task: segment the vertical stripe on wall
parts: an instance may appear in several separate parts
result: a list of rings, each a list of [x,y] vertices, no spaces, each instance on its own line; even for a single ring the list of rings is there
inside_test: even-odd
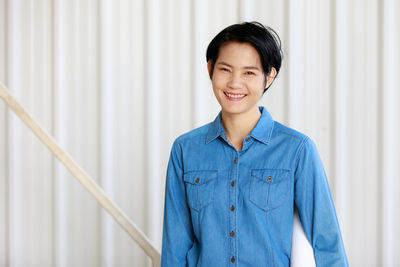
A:
[[[332,104],[333,130],[331,143],[332,163],[333,166],[331,174],[334,178],[331,183],[333,186],[332,190],[335,197],[335,203],[338,214],[347,214],[347,188],[346,184],[347,174],[347,140],[346,136],[347,128],[347,117],[348,99],[347,95],[349,88],[349,73],[347,60],[349,56],[347,46],[349,41],[348,26],[348,12],[346,8],[346,1],[339,0],[332,3],[331,8],[334,14],[334,23],[332,23],[334,45],[332,49],[332,64],[333,66],[331,75],[332,79]],[[345,239],[347,235],[347,224],[344,220],[345,216],[341,216],[339,220],[344,238]]]
[[[31,264],[46,265],[51,263],[53,254],[52,247],[52,202],[51,155],[46,149],[16,116],[10,112],[8,118],[9,123],[7,127],[8,161],[8,195],[8,234],[9,238],[8,247],[9,266],[19,266]],[[7,55],[8,61],[6,81],[12,92],[42,124],[46,129],[51,129],[52,110],[51,97],[53,92],[48,79],[52,75],[51,66],[51,9],[47,2],[35,2],[7,1],[8,34],[6,38],[8,50]]]
[[[98,138],[99,134],[98,125],[100,121],[98,114],[98,45],[97,1],[56,1],[54,9],[55,18],[54,27],[54,60],[55,80],[54,84],[55,102],[54,114],[55,118],[54,134],[59,143],[82,167],[98,183],[98,150]],[[56,208],[55,213],[55,266],[72,266],[76,265],[89,266],[100,266],[100,208],[95,200],[82,187],[60,163],[56,161],[54,180],[55,184],[54,188]]]
[[[398,114],[400,114],[400,94],[398,91],[398,87],[400,80],[398,73],[400,68],[400,53],[398,50],[400,43],[400,36],[398,26],[400,22],[399,16],[400,8],[398,1],[390,0],[384,0],[382,6],[381,20],[382,26],[381,45],[382,67],[381,72],[382,78],[379,90],[380,89],[382,93],[381,104],[381,137],[382,153],[380,162],[382,165],[379,180],[382,185],[381,198],[382,200],[380,208],[381,212],[381,221],[379,230],[382,237],[380,249],[382,254],[381,261],[381,266],[396,266],[400,264],[400,256],[397,252],[400,246],[400,242],[398,238],[400,232],[397,226],[400,222],[400,213],[398,206],[400,202],[400,198],[398,193],[400,186],[400,168],[398,163],[400,158],[400,128]]]
[[[148,229],[146,229],[151,240],[155,240],[156,236],[160,233],[155,214],[161,209],[159,197],[162,187],[158,181],[160,176],[160,163],[159,152],[161,128],[161,123],[160,119],[161,111],[160,107],[162,103],[160,97],[162,86],[161,80],[162,76],[162,51],[167,43],[163,38],[163,28],[161,22],[162,8],[165,8],[160,0],[148,0],[146,4],[145,14],[146,18],[145,27],[146,36],[145,43],[146,41],[145,75],[146,101],[145,116],[146,134],[145,138],[146,142],[146,173],[145,177],[146,195],[147,225]]]
[[[9,200],[8,193],[9,193],[8,186],[8,149],[7,140],[8,118],[8,111],[6,105],[0,100],[0,265],[4,266],[9,265],[9,229],[8,219],[9,221],[8,209],[9,205],[8,200]],[[0,42],[0,82],[7,84],[8,81],[6,80],[7,74],[7,43],[3,41],[4,42]],[[7,12],[7,2],[4,0],[0,0],[0,40],[6,40],[7,36],[7,23],[8,19]]]

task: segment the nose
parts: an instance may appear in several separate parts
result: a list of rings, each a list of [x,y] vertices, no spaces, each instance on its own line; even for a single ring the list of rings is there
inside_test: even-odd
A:
[[[230,78],[228,83],[228,87],[232,88],[233,89],[241,89],[243,86],[242,81],[240,76],[241,75],[237,73],[233,73]]]

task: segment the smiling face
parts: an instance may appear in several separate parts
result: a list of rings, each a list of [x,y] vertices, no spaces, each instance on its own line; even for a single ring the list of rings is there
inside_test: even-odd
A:
[[[245,115],[256,114],[252,112],[258,112],[258,102],[262,95],[264,90],[273,80],[275,68],[272,70],[266,81],[264,72],[261,63],[260,57],[256,49],[250,43],[228,42],[220,47],[218,57],[214,65],[214,70],[212,71],[211,61],[208,62],[208,70],[211,78],[214,93],[222,109],[222,112],[228,115],[237,115],[241,114]]]

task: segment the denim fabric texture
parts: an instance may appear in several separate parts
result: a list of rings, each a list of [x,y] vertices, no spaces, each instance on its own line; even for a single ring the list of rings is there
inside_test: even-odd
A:
[[[298,208],[299,216],[307,237],[314,250],[317,266],[349,266],[343,243],[335,209],[325,171],[314,142],[308,136],[274,121],[265,107],[259,106],[261,117],[252,131],[244,140],[242,150],[238,151],[227,139],[221,120],[221,110],[214,121],[179,136],[172,145],[166,178],[162,249],[162,267],[195,266],[219,267],[224,266],[290,266],[294,204]]]

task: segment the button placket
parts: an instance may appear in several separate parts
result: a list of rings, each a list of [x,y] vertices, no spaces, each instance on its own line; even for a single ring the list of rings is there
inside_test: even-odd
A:
[[[231,174],[232,176],[229,186],[229,193],[230,197],[229,198],[229,226],[230,228],[228,234],[230,237],[229,243],[230,251],[231,256],[230,261],[232,264],[236,264],[237,248],[237,240],[236,236],[237,230],[236,228],[237,224],[237,215],[236,217],[237,209],[237,204],[236,206],[237,199],[237,185],[239,170],[239,153],[237,151],[234,157],[232,167],[233,169]]]
[[[242,152],[248,149],[248,148],[252,142],[252,140],[250,136],[248,136],[244,138],[243,143],[243,147],[241,151],[238,152]]]

